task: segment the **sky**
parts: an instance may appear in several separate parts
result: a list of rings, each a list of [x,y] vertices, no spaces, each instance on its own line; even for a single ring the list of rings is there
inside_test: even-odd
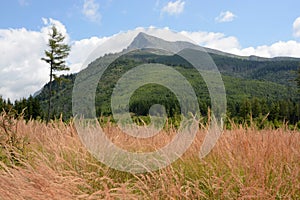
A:
[[[189,38],[199,45],[216,49],[240,55],[255,55],[264,57],[287,56],[300,57],[300,1],[296,0],[276,1],[267,0],[263,1],[253,0],[240,1],[236,0],[136,0],[31,0],[13,0],[7,1],[1,0],[0,25],[0,95],[4,98],[9,98],[13,100],[27,97],[42,88],[49,78],[49,66],[40,59],[47,48],[47,43],[50,27],[55,24],[66,37],[66,42],[71,45],[71,51],[67,61],[71,69],[69,73],[78,72],[92,50],[104,44],[101,53],[116,52],[128,44],[124,41],[115,42],[112,46],[105,46],[105,42],[121,34],[127,33],[131,39],[139,32],[151,29],[153,33],[159,33],[165,39],[171,38],[170,31],[174,31]]]

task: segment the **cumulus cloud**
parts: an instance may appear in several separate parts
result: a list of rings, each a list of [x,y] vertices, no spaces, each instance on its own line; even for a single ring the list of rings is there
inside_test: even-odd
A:
[[[82,66],[81,70],[82,69],[85,68],[90,62],[101,56],[102,56],[107,53],[114,53],[119,52],[128,47],[137,35],[141,32],[147,33],[147,34],[161,38],[168,41],[186,41],[193,42],[190,38],[186,37],[181,34],[176,33],[172,31],[167,27],[159,29],[152,26],[148,27],[150,28],[139,27],[135,28],[135,29],[124,32],[119,33],[106,38],[102,38],[99,46],[92,51],[89,52],[88,57],[85,58],[85,60],[80,59],[79,62],[84,62],[79,65],[76,66]],[[75,49],[73,48],[72,52]],[[87,45],[87,49],[89,48]],[[80,49],[82,48],[81,46]]]
[[[107,53],[119,52],[128,46],[139,32],[145,32],[149,34],[157,36],[170,41],[182,40],[178,35],[173,33],[167,28],[161,29],[157,29],[153,27],[147,28],[142,28],[140,27],[126,32],[122,32],[109,37],[93,37],[71,42],[65,26],[57,20],[42,18],[44,25],[39,31],[31,31],[24,28],[18,29],[0,29],[0,86],[0,94],[5,98],[9,98],[12,100],[18,99],[23,97],[27,97],[42,88],[43,85],[49,81],[49,65],[40,59],[44,56],[44,50],[47,49],[48,37],[52,25],[56,26],[60,32],[64,34],[71,45],[71,51],[67,61],[71,70],[63,73],[75,73],[79,71],[92,61],[100,56],[102,56]]]
[[[221,12],[218,17],[215,18],[216,21],[220,23],[233,21],[236,17],[236,15],[229,11],[224,11],[226,12]]]
[[[288,41],[282,41],[276,42],[269,46],[265,45],[263,45],[255,47],[249,47],[241,49],[232,49],[230,52],[235,54],[242,55],[246,56],[253,55],[264,57],[274,57],[283,56],[292,57],[296,57],[300,58],[300,43],[299,43],[295,41],[292,40]]]
[[[0,29],[0,47],[1,45],[0,53],[1,57],[0,62],[0,94],[5,98],[18,99],[22,97],[27,97],[40,89],[42,85],[46,83],[49,77],[49,66],[40,59],[44,56],[44,51],[47,47],[48,36],[52,25],[56,25],[60,31],[67,35],[65,26],[57,20],[49,19],[43,19],[44,25],[39,31],[31,31],[24,28],[16,29]]]
[[[83,67],[84,62],[89,62],[93,60],[88,61],[87,59],[92,52],[93,52],[95,48],[104,43],[109,37],[97,38],[99,37],[90,37],[92,38],[83,39],[78,41],[74,41],[71,46],[71,50],[67,61],[70,65],[70,72],[74,73],[75,72],[79,72]],[[104,55],[104,53],[108,53],[106,49],[100,56]]]
[[[90,20],[95,22],[99,22],[101,18],[101,16],[99,10],[99,4],[97,3],[93,0],[84,0],[83,9],[82,7],[82,12],[86,18],[87,17]]]
[[[263,45],[255,47],[250,47],[242,48],[237,38],[232,36],[227,36],[222,33],[204,32],[201,31],[197,32],[189,32],[183,31],[179,32],[187,37],[188,37],[194,41],[198,44],[205,47],[211,48],[230,53],[243,56],[247,56],[254,55],[264,57],[275,57],[279,56],[296,57],[300,57],[300,43],[292,40],[288,41],[280,41],[276,42],[269,46],[267,45]]]
[[[0,93],[4,98],[17,99],[23,97],[27,97],[40,89],[43,85],[49,81],[49,68],[48,64],[42,61],[40,57],[44,57],[44,50],[47,49],[48,35],[53,24],[57,26],[59,30],[65,35],[71,45],[71,51],[69,56],[67,62],[71,69],[68,73],[78,72],[93,60],[107,53],[119,52],[128,46],[139,32],[143,32],[170,41],[191,41],[202,46],[208,47],[235,54],[245,56],[254,55],[266,57],[287,56],[300,57],[300,44],[296,41],[278,41],[271,45],[263,45],[255,47],[249,47],[243,48],[236,37],[232,36],[227,36],[223,33],[219,33],[199,31],[194,32],[182,31],[176,34],[168,28],[157,28],[153,27],[145,28],[139,27],[135,29],[113,35],[109,37],[93,37],[71,42],[66,27],[60,22],[53,19],[43,19],[44,25],[39,31],[31,31],[24,28],[18,29],[0,29]]]
[[[46,47],[46,37],[40,32],[29,31],[23,28],[22,29],[0,30],[0,53],[1,57],[0,62],[0,95],[6,98],[17,99],[24,96],[24,97],[38,90],[42,84],[46,82],[48,75],[48,66],[39,59],[43,56],[43,51]]]
[[[170,15],[178,15],[182,13],[184,9],[185,3],[184,1],[178,0],[173,2],[172,1],[168,2],[162,9],[161,11],[162,13],[166,13]]]
[[[293,31],[294,37],[300,37],[300,17],[299,17],[294,21],[293,26]]]
[[[225,51],[231,51],[231,50],[236,48],[240,48],[240,45],[237,38],[232,36],[226,36],[222,33],[207,32],[201,31],[197,32],[193,32],[181,31],[180,33],[196,42],[198,45],[206,47],[220,50]]]
[[[58,31],[62,33],[65,37],[65,41],[68,42],[70,41],[70,38],[67,32],[67,30],[65,26],[59,21],[51,18],[42,18],[42,19],[44,26],[45,27],[42,27],[40,32],[45,36],[48,38],[48,36],[51,31],[51,27],[54,26],[56,27]]]

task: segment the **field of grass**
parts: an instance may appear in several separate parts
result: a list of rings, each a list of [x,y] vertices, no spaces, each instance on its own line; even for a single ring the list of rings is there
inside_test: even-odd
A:
[[[225,130],[218,142],[210,154],[200,161],[198,155],[203,138],[206,132],[204,127],[200,129],[194,142],[185,154],[170,166],[158,171],[134,175],[129,173],[114,170],[102,164],[90,155],[81,143],[72,123],[66,124],[60,121],[51,122],[47,125],[38,121],[25,121],[21,119],[15,119],[7,114],[3,114],[0,118],[0,199],[300,199],[300,132],[282,128],[275,130],[268,129],[260,130],[250,127],[246,128],[235,124],[233,130]],[[138,141],[122,133],[115,125],[107,123],[104,129],[112,141],[123,148],[131,148],[133,144],[144,151],[151,149],[151,145],[157,147],[165,145],[174,136],[175,132],[172,128],[167,129],[148,141],[144,140]]]

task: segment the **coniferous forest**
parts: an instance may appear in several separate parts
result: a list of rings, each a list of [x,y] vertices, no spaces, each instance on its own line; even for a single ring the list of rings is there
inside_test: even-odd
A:
[[[278,128],[283,125],[288,125],[292,128],[300,128],[300,105],[297,81],[300,60],[296,59],[288,58],[258,59],[260,58],[235,58],[214,54],[210,54],[222,75],[226,91],[227,105],[227,126],[230,121],[247,125],[254,122],[259,128],[270,127]],[[178,55],[158,55],[146,50],[140,50],[119,58],[110,65],[99,82],[95,101],[97,116],[111,116],[110,99],[114,86],[123,74],[134,67],[144,63],[159,63],[171,66],[181,73],[190,83],[193,87],[198,98],[199,107],[203,121],[207,120],[208,112],[211,104],[208,91],[205,83],[202,78],[190,64]],[[147,117],[150,107],[154,104],[159,104],[164,105],[167,114],[171,122],[176,124],[180,117],[180,107],[175,95],[169,90],[162,86],[154,84],[149,84],[141,87],[135,91],[130,100],[129,109],[133,117],[137,118],[141,117],[149,121]],[[62,78],[67,81],[59,82],[55,80],[52,84],[52,111],[50,115],[52,119],[61,117],[65,120],[69,120],[72,116],[72,86],[76,78],[76,74],[62,75]],[[27,99],[13,101],[1,99],[0,108],[6,110],[13,109],[18,113],[24,112],[25,119],[35,118],[45,119],[47,108],[49,84],[46,84],[36,97],[31,96]],[[96,60],[87,67],[91,70],[96,70],[99,61]]]

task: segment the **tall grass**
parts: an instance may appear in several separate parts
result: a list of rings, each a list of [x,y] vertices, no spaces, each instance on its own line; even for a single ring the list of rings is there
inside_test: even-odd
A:
[[[284,129],[270,129],[258,130],[254,127],[245,128],[236,124],[232,130],[225,130],[217,144],[209,155],[201,160],[197,157],[206,132],[204,127],[200,129],[194,142],[185,154],[170,166],[158,171],[135,175],[114,170],[100,163],[82,145],[72,123],[66,124],[59,120],[47,124],[37,121],[25,121],[21,118],[15,119],[3,114],[0,118],[0,199],[300,199],[300,132]],[[133,151],[152,151],[153,147],[158,148],[168,143],[176,132],[171,128],[148,140],[137,140],[121,132],[115,125],[107,123],[104,129],[108,136],[115,144]]]

